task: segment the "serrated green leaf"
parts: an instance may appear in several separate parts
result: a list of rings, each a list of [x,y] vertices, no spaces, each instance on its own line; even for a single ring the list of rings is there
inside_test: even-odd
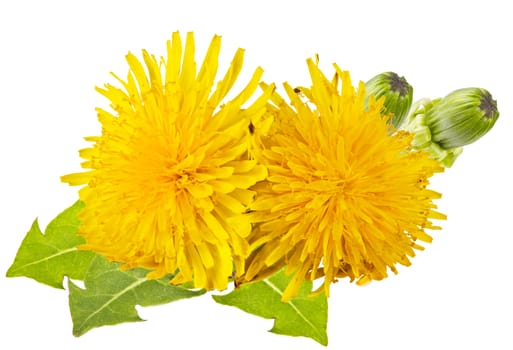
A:
[[[324,293],[311,297],[312,282],[304,282],[297,296],[288,302],[281,301],[285,289],[291,278],[281,271],[269,278],[262,281],[243,285],[228,294],[213,296],[214,300],[220,304],[234,306],[249,313],[269,319],[274,318],[275,322],[271,332],[284,335],[309,337],[323,345],[327,345],[328,339],[326,330],[327,326],[327,312],[328,308],[327,299]]]
[[[6,273],[6,277],[15,277],[22,276],[31,278],[41,283],[57,288],[63,289],[63,280],[64,276],[75,279],[82,280],[95,253],[84,251],[78,251],[75,246],[84,243],[84,239],[76,234],[80,223],[77,217],[78,212],[85,206],[78,200],[75,204],[65,210],[49,223],[43,236],[36,219],[22,242],[12,265]]]
[[[69,280],[69,303],[73,326],[73,335],[80,336],[94,328],[107,325],[113,325],[121,323],[142,321],[135,308],[136,305],[147,306],[157,305],[205,294],[204,290],[195,291],[186,289],[180,286],[174,286],[169,284],[170,279],[168,277],[156,280],[149,280],[145,277],[148,271],[140,268],[126,271],[119,271],[120,264],[109,262],[98,254],[92,262],[85,276],[84,283],[86,289],[82,289]]]

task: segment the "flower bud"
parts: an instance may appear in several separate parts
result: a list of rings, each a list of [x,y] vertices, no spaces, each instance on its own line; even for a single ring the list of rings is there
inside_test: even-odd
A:
[[[463,88],[452,92],[443,98],[432,102],[431,107],[426,109],[425,114],[425,124],[429,127],[433,141],[445,149],[450,149],[463,146],[474,142],[484,135],[492,128],[499,116],[496,102],[487,90],[480,88]]]
[[[387,72],[377,75],[368,81],[365,85],[367,96],[374,95],[377,100],[382,96],[385,96],[384,105],[384,113],[388,114],[392,112],[393,116],[389,121],[395,128],[399,128],[403,122],[409,111],[412,103],[413,93],[413,88],[408,83],[404,77],[399,77],[395,72]]]

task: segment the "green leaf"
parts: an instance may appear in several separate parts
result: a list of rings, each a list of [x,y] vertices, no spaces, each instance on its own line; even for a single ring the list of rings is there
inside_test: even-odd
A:
[[[297,296],[288,302],[281,302],[283,292],[290,280],[290,276],[281,271],[276,274],[259,282],[245,284],[228,294],[213,296],[214,300],[220,304],[234,306],[249,313],[269,319],[274,318],[275,322],[271,332],[284,335],[309,337],[323,345],[327,345],[328,339],[326,330],[327,324],[327,312],[328,308],[327,299],[324,293],[311,297],[312,282],[304,282]]]
[[[77,217],[78,212],[85,206],[78,200],[75,204],[65,210],[49,223],[43,236],[36,219],[22,242],[12,265],[6,273],[6,277],[15,277],[22,276],[31,278],[41,283],[57,288],[63,289],[63,280],[64,276],[78,280],[82,280],[95,253],[84,251],[78,251],[75,246],[84,243],[84,239],[76,234],[80,223]]]
[[[106,325],[113,325],[125,322],[133,322],[142,321],[137,312],[134,305],[148,306],[162,304],[177,300],[198,296],[204,294],[204,290],[193,291],[180,286],[169,285],[170,277],[154,280],[149,280],[145,277],[148,271],[140,268],[124,271],[119,270],[120,264],[109,262],[104,258],[98,255],[92,262],[86,274],[84,281],[85,289],[82,289],[69,280],[69,303],[73,326],[73,335],[80,336],[94,328]]]

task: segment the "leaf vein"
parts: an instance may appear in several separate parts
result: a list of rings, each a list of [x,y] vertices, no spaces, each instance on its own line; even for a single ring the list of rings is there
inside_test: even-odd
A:
[[[109,296],[113,297],[110,299],[94,312],[92,313],[81,322],[81,326],[76,328],[80,329],[93,317],[99,313],[104,309],[106,308],[110,308],[109,305],[113,302],[119,298],[124,294],[132,289],[136,288],[138,286],[143,283],[147,280],[146,278],[142,278],[135,281],[119,292]]]
[[[298,315],[313,329],[315,333],[322,336],[319,332],[316,326],[310,322],[307,318],[297,307],[292,301],[288,301],[287,304],[289,304]],[[274,284],[268,279],[264,279],[263,282],[265,283],[275,291],[281,296],[283,296],[283,291],[281,290]]]
[[[56,253],[43,258],[23,265],[15,268],[13,271],[21,270],[29,266],[39,264],[65,254],[78,250],[76,249],[78,248],[74,247]]]

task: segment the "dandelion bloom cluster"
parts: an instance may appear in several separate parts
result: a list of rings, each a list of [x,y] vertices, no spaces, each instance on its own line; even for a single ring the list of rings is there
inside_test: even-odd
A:
[[[285,89],[291,101],[291,106],[275,93],[269,110],[274,116],[276,124],[267,135],[258,135],[262,147],[258,160],[268,168],[268,178],[252,188],[259,194],[250,207],[254,229],[248,238],[253,252],[248,260],[246,274],[237,282],[242,283],[263,279],[286,265],[286,271],[293,276],[283,296],[284,301],[295,295],[303,281],[324,277],[323,290],[329,295],[329,284],[342,276],[361,283],[386,278],[388,269],[397,272],[395,264],[409,265],[409,257],[414,256],[414,249],[422,249],[418,242],[430,242],[431,238],[424,229],[437,229],[430,220],[446,218],[434,210],[433,199],[440,198],[439,194],[427,188],[428,178],[444,169],[424,152],[411,150],[412,135],[392,129],[387,123],[387,117],[381,114],[383,99],[377,100],[371,98],[366,107],[364,86],[361,82],[356,92],[347,73],[335,66],[336,72],[334,79],[330,82],[311,59],[307,61],[313,86],[308,89],[293,89],[285,83]]]
[[[258,68],[247,86],[231,100],[223,101],[234,84],[242,66],[243,50],[237,51],[225,76],[215,84],[221,40],[218,35],[213,38],[198,74],[195,59],[195,45],[193,34],[188,33],[184,48],[179,33],[174,33],[167,47],[167,58],[159,59],[143,50],[143,64],[132,54],[126,55],[130,70],[126,80],[118,79],[123,88],[108,85],[97,90],[110,100],[114,113],[99,109],[98,114],[102,129],[101,136],[85,138],[94,145],[80,152],[85,161],[82,166],[89,171],[64,176],[62,180],[72,185],[86,185],[80,191],[80,198],[85,204],[85,209],[80,213],[81,225],[79,232],[87,242],[79,248],[96,251],[111,260],[125,263],[124,268],[143,267],[153,271],[147,276],[155,278],[168,274],[175,274],[172,283],[178,284],[193,281],[196,288],[225,289],[234,269],[244,273],[244,262],[250,252],[247,238],[252,228],[249,217],[244,213],[256,194],[249,187],[267,177],[267,169],[247,156],[250,148],[248,125],[251,120],[257,120],[264,112],[269,93],[265,93],[248,106],[242,107],[255,92],[263,71]]]
[[[80,248],[97,252],[111,260],[124,263],[123,268],[143,267],[150,270],[149,279],[171,274],[174,285],[190,282],[197,288],[225,290],[231,275],[237,284],[258,281],[285,267],[292,278],[282,298],[287,300],[295,295],[303,281],[324,278],[324,291],[329,295],[329,284],[344,276],[361,283],[386,278],[388,269],[396,272],[396,263],[408,265],[415,249],[422,249],[418,241],[428,242],[432,239],[424,230],[437,228],[430,219],[444,219],[432,202],[441,195],[427,188],[429,176],[444,169],[426,153],[411,149],[412,135],[392,128],[382,114],[383,100],[366,99],[363,82],[355,92],[348,74],[337,67],[334,80],[329,81],[312,61],[308,60],[312,88],[294,89],[285,84],[290,105],[274,91],[274,86],[261,83],[262,69],[257,69],[244,89],[231,99],[226,99],[242,67],[243,49],[237,51],[226,74],[215,84],[221,37],[214,36],[198,73],[195,61],[195,45],[192,33],[188,34],[183,48],[179,33],[174,33],[167,47],[167,57],[159,59],[143,50],[143,62],[128,53],[129,72],[126,80],[118,78],[121,88],[108,84],[97,90],[110,101],[113,112],[97,109],[102,129],[101,136],[87,137],[94,145],[81,151],[85,172],[66,175],[61,179],[72,185],[84,185],[79,192],[85,207],[79,215],[81,222],[79,233],[86,241]],[[263,92],[258,98],[251,99],[260,82]]]

